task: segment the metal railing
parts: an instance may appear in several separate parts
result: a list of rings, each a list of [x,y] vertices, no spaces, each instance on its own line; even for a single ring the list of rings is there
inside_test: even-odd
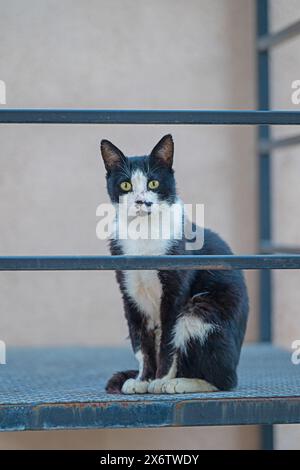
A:
[[[231,255],[174,255],[152,256],[124,256],[120,255],[116,256],[0,256],[0,271],[29,271],[66,270],[70,271],[77,270],[151,270],[155,269],[162,270],[192,269],[203,270],[242,270],[296,269],[300,269],[300,255],[248,255],[243,256]]]
[[[272,191],[271,170],[271,163],[272,151],[276,149],[288,147],[300,144],[300,134],[290,137],[275,139],[272,138],[269,126],[271,122],[266,126],[260,126],[258,133],[258,144],[257,146],[259,169],[259,251],[265,253],[295,253],[300,252],[300,248],[275,244],[272,239],[272,216],[271,195]],[[269,53],[270,49],[281,44],[286,41],[292,39],[300,34],[300,20],[277,32],[270,32],[269,27],[269,4],[268,0],[256,0],[257,22],[257,88],[258,106],[259,110],[268,110],[270,107],[270,82]],[[261,341],[272,342],[272,275],[270,270],[264,270],[260,272],[260,291],[259,295],[260,299],[260,337]],[[264,426],[262,429],[262,442],[263,448],[268,449],[273,448],[273,430],[272,426]]]

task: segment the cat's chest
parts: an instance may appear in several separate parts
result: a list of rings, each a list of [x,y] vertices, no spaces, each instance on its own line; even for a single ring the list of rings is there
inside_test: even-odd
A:
[[[160,306],[162,294],[162,286],[157,271],[147,270],[133,270],[124,272],[124,284],[127,293],[136,304],[141,312],[148,317],[149,327],[154,328],[160,325]],[[122,242],[122,252],[126,255],[161,255],[167,253],[168,242],[164,240],[139,240],[133,241],[127,240]]]
[[[149,327],[152,328],[159,326],[160,322],[160,307],[162,292],[162,286],[156,271],[126,271],[124,274],[125,286],[127,293],[134,301],[142,313],[148,317]]]

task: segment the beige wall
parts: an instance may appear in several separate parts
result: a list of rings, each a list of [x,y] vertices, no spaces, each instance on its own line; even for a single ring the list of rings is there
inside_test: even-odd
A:
[[[7,107],[134,108],[255,108],[254,2],[250,0],[144,0],[89,0],[26,0],[0,1],[0,79],[7,81]],[[128,154],[146,153],[165,132],[173,132],[176,147],[175,165],[180,193],[186,202],[205,203],[206,225],[218,230],[239,254],[256,252],[256,184],[255,129],[250,127],[134,126],[25,126],[0,126],[0,221],[0,249],[2,254],[107,254],[106,246],[95,237],[96,206],[107,199],[104,187],[104,173],[98,150],[100,138],[110,138]],[[126,331],[118,290],[112,273],[60,273],[0,273],[0,332],[8,347],[18,344],[32,345],[49,344],[125,344]],[[13,433],[0,435],[0,448],[71,447],[118,447],[255,448],[258,444],[257,428],[200,428],[134,431],[129,430],[43,433]],[[248,340],[256,339],[256,273],[247,273],[251,301]]]

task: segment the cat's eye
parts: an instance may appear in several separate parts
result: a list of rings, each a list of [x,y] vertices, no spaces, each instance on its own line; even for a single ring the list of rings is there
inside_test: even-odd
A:
[[[150,182],[149,180],[148,187],[149,189],[153,190],[158,188],[159,186],[159,181],[157,180],[151,180]]]
[[[120,187],[122,190],[127,192],[131,190],[132,188],[132,187],[131,183],[127,181],[123,181],[120,185]]]

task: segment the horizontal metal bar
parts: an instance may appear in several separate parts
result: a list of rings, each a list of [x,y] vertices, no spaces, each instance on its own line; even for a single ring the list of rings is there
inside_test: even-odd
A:
[[[244,110],[115,110],[53,109],[2,109],[0,112],[0,123],[11,124],[19,124],[23,123],[32,124],[175,124],[184,124],[195,125],[199,124],[208,125],[263,125],[267,124],[274,125],[300,125],[300,111],[266,111]]]
[[[300,20],[279,31],[274,33],[270,33],[263,36],[258,39],[257,43],[257,47],[259,51],[263,51],[271,47],[275,46],[295,37],[296,36],[300,35]]]
[[[238,256],[232,255],[198,256],[188,255],[186,256],[4,256],[0,257],[0,271],[37,271],[60,270],[159,270],[197,269],[204,270],[227,270],[250,269],[300,269],[300,255],[248,255]]]
[[[287,245],[283,244],[279,244],[267,242],[262,242],[260,247],[260,251],[261,253],[270,254],[274,253],[281,254],[300,254],[300,246]]]
[[[300,144],[300,135],[294,135],[296,136],[292,136],[284,138],[274,139],[270,140],[264,139],[259,142],[259,152],[262,154],[267,153],[274,149],[283,148],[291,146],[295,146]]]

